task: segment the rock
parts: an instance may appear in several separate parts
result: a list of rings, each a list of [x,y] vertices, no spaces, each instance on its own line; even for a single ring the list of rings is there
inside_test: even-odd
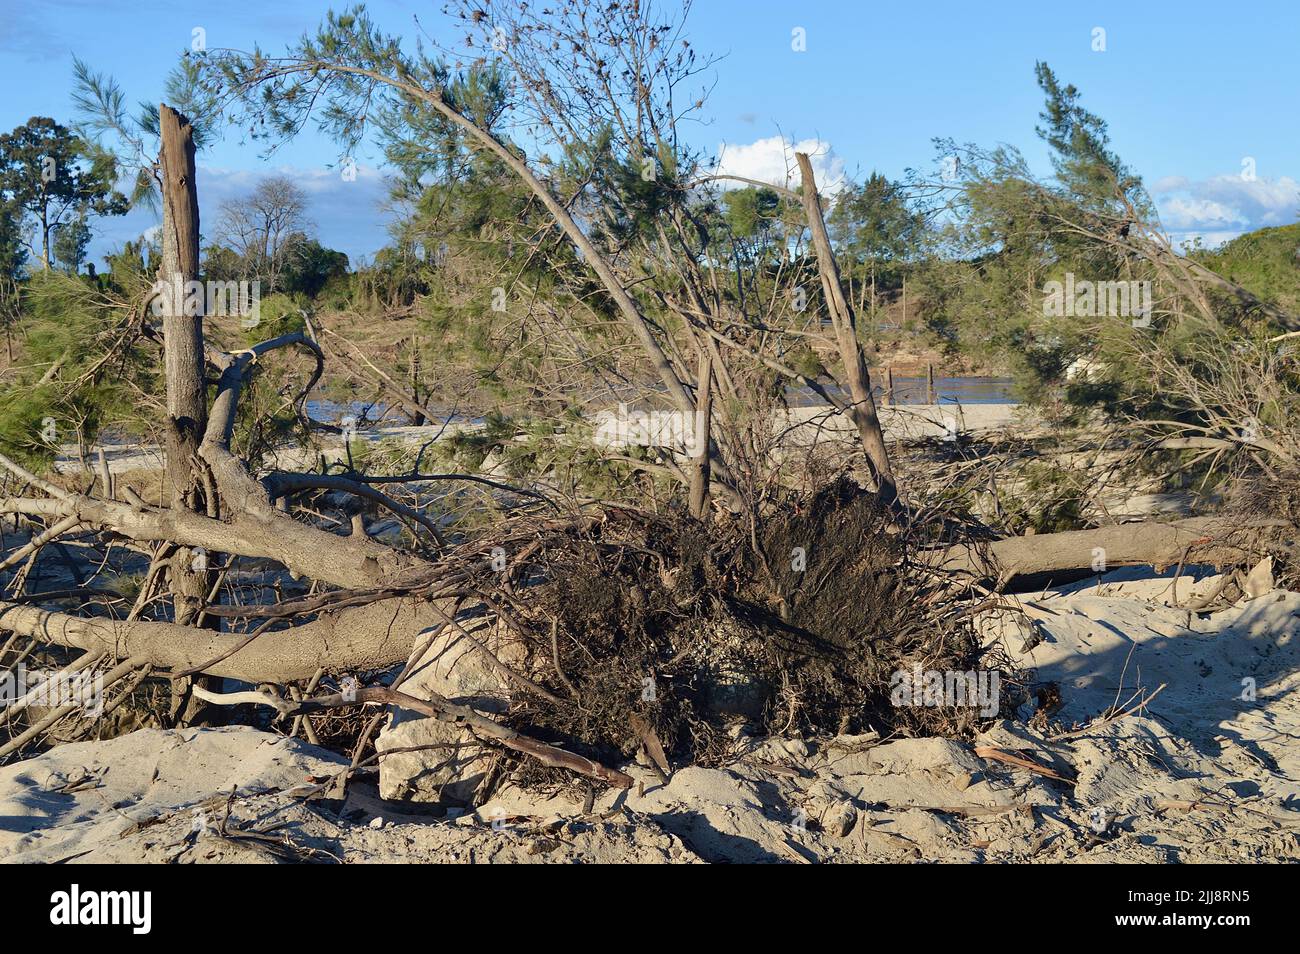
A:
[[[901,774],[931,770],[952,775],[977,772],[982,768],[981,763],[966,747],[950,740],[939,738],[912,738],[881,744],[862,751],[848,750],[847,754],[839,755],[838,739],[828,746],[829,757],[838,775],[879,774]]]
[[[809,817],[815,819],[824,831],[836,838],[846,837],[856,826],[858,813],[850,795],[831,779],[817,779],[807,790],[807,798],[806,807]]]
[[[1273,560],[1271,556],[1267,556],[1262,560],[1247,574],[1243,588],[1248,599],[1254,599],[1274,591]]]
[[[376,749],[381,754],[379,778],[380,797],[387,799],[438,802],[461,806],[470,806],[490,767],[492,755],[459,726],[402,712],[376,737]],[[416,751],[390,751],[395,749],[416,749]]]
[[[497,757],[460,726],[391,706],[389,722],[376,738],[376,748],[380,755],[379,787],[381,798],[445,803],[460,806],[470,805]],[[429,698],[431,692],[486,713],[505,711],[508,704],[505,679],[495,671],[483,652],[457,631],[446,631],[435,637],[413,667],[412,675],[400,685],[400,690],[418,698]],[[520,648],[506,637],[504,627],[474,634],[507,665],[519,664]]]
[[[821,823],[824,830],[833,837],[842,838],[847,837],[855,828],[858,815],[856,808],[846,800],[833,805],[821,819]]]
[[[877,745],[864,751],[842,752],[835,739],[828,746],[827,764],[819,769],[819,774],[833,773],[837,785],[860,805],[886,805],[899,810],[915,807],[992,806],[1010,803],[1010,795],[992,786],[985,780],[981,762],[964,746],[949,740],[937,738],[915,738]]]

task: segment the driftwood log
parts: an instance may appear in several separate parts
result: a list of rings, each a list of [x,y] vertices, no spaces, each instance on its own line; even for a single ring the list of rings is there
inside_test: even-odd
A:
[[[224,659],[203,669],[204,674],[255,683],[280,683],[310,679],[318,669],[341,672],[379,670],[406,662],[420,633],[443,622],[434,604],[410,598],[396,598],[322,614],[313,620],[286,629],[266,632]],[[77,616],[29,605],[0,601],[0,629],[87,651],[107,651],[117,658],[133,657],[162,671],[177,672],[189,671],[223,655],[243,641],[243,634],[219,632],[176,623]]]
[[[1088,530],[1023,536],[976,544],[964,544],[935,552],[935,569],[1005,582],[1016,576],[1148,564],[1160,569],[1181,563],[1219,565],[1248,563],[1263,558],[1273,546],[1295,547],[1296,528],[1282,520],[1246,520],[1224,516],[1192,518],[1164,523],[1147,522],[1125,524]]]

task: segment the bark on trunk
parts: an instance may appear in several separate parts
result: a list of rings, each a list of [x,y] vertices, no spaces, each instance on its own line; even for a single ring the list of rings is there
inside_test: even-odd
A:
[[[197,493],[193,463],[206,426],[207,406],[204,378],[202,307],[197,301],[192,309],[185,297],[186,284],[199,278],[199,214],[195,180],[195,149],[190,121],[164,103],[160,108],[161,149],[159,158],[163,206],[161,279],[171,294],[164,301],[163,320],[167,409],[171,425],[167,437],[167,470],[173,505],[192,504]]]
[[[429,567],[429,562],[366,538],[342,537],[297,521],[281,513],[248,512],[231,507],[232,513],[226,522],[183,510],[153,510],[135,505],[82,496],[70,496],[63,499],[5,500],[2,505],[10,512],[44,516],[77,516],[81,523],[116,533],[139,542],[169,541],[187,547],[276,561],[298,575],[340,587],[365,588],[407,580]]]
[[[196,302],[186,296],[187,283],[197,281],[199,272],[199,214],[195,178],[195,149],[192,126],[188,119],[164,103],[160,107],[160,168],[163,213],[161,270],[158,277],[166,289],[163,312],[164,363],[168,425],[166,433],[166,475],[172,509],[207,512],[198,466],[198,450],[206,427],[207,407],[205,386],[201,295]],[[205,554],[181,548],[173,558],[169,567],[177,623],[190,623],[197,616],[210,591],[211,579]]]
[[[966,573],[978,578],[1007,580],[1019,575],[1091,569],[1102,571],[1128,565],[1150,565],[1161,568],[1179,564],[1220,564],[1249,562],[1263,558],[1270,542],[1295,529],[1284,521],[1270,520],[1245,521],[1223,517],[1199,517],[1165,523],[1137,523],[1087,530],[1014,537],[980,545],[963,545],[936,552],[934,565],[943,571]]]
[[[207,424],[207,403],[204,377],[203,314],[205,295],[189,296],[186,292],[199,277],[199,211],[196,186],[195,146],[191,121],[171,107],[160,104],[159,129],[161,144],[159,159],[163,212],[161,278],[168,290],[163,311],[164,359],[168,421],[166,432],[166,475],[172,509],[215,513],[204,493],[198,451]],[[207,552],[180,547],[170,560],[168,574],[176,624],[196,624],[213,588],[214,574]],[[185,698],[188,685],[173,685],[173,716],[183,725],[197,720],[203,705]],[[209,620],[207,626],[219,630],[219,620]]]
[[[287,629],[265,633],[205,671],[211,675],[255,683],[283,683],[311,678],[318,669],[335,672],[379,670],[406,662],[421,632],[443,623],[450,604],[440,613],[437,604],[411,598],[392,598],[321,615],[315,620]],[[0,601],[0,628],[90,652],[107,651],[115,658],[133,658],[179,673],[202,665],[237,646],[246,637],[163,622],[79,617],[34,606]]]
[[[41,215],[42,251],[41,256],[44,270],[48,271],[51,267],[49,235],[50,229],[47,218],[47,212],[46,207],[42,204]]]

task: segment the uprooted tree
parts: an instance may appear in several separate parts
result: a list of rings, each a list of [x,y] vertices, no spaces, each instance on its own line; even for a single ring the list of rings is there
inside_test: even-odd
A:
[[[325,125],[350,145],[379,117],[385,134],[436,135],[457,154],[507,172],[541,219],[534,245],[586,311],[542,316],[549,344],[583,367],[603,348],[640,397],[663,402],[691,427],[678,452],[625,462],[677,480],[689,514],[594,502],[464,474],[250,469],[233,444],[256,375],[278,361],[295,371],[286,399],[306,428],[305,402],[329,356],[310,328],[223,352],[206,336],[202,303],[177,291],[198,277],[198,215],[191,124],[172,108],[160,107],[163,260],[158,285],[138,314],[160,340],[166,404],[166,491],[149,501],[103,472],[82,491],[0,456],[18,490],[0,503],[33,531],[0,565],[15,569],[73,533],[140,550],[150,565],[126,614],[53,608],[68,594],[25,594],[0,603],[0,627],[20,639],[67,648],[66,670],[97,665],[125,693],[143,678],[236,680],[263,689],[227,692],[212,682],[195,684],[195,697],[219,704],[255,702],[301,720],[347,706],[383,703],[451,724],[513,757],[623,787],[631,781],[609,763],[637,747],[713,758],[725,747],[727,721],[743,715],[769,730],[964,729],[959,715],[892,711],[887,705],[890,674],[918,659],[960,670],[992,665],[969,623],[973,613],[1000,600],[983,582],[1088,568],[1095,547],[1107,548],[1109,564],[1253,560],[1291,530],[1289,518],[1187,522],[990,541],[959,520],[907,498],[884,439],[851,298],[844,292],[809,156],[797,155],[798,187],[778,190],[781,214],[799,222],[788,253],[768,262],[739,256],[721,224],[709,173],[677,136],[687,84],[700,68],[674,22],[637,3],[592,10],[577,1],[556,3],[544,16],[513,4],[464,4],[463,21],[512,79],[508,89],[484,82],[485,62],[462,74],[378,31],[361,9],[337,16],[283,57],[213,51],[195,68],[206,93],[290,136],[322,108]],[[852,434],[852,460],[837,463],[859,480],[794,478],[794,456],[772,432],[785,386],[806,386],[827,403],[823,426]],[[479,708],[426,689],[419,698],[402,689],[429,646],[446,639],[466,642],[503,685],[504,707]],[[512,515],[486,530],[444,527],[428,505],[403,496],[408,487],[477,481],[512,502]],[[385,510],[407,528],[399,544],[370,537],[362,509]],[[20,750],[72,710],[59,706],[16,735],[0,752]],[[502,130],[529,121],[544,149],[531,159]],[[559,390],[564,360],[540,361],[535,386]],[[271,578],[250,600],[231,581],[253,569]],[[1142,249],[1177,282],[1200,279],[1145,245]],[[803,361],[810,340],[833,367]]]

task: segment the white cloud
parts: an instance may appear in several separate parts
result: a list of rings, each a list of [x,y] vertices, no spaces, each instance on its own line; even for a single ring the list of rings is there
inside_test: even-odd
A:
[[[1182,176],[1166,176],[1156,181],[1151,187],[1150,191],[1154,194],[1161,194],[1186,188],[1190,184],[1190,180]]]
[[[1198,237],[1207,245],[1213,245],[1259,228],[1291,224],[1300,219],[1300,182],[1290,177],[1245,179],[1239,174],[1225,174],[1194,182],[1182,177],[1164,177],[1152,186],[1164,225],[1178,243]]]
[[[1167,227],[1178,230],[1245,225],[1247,220],[1242,212],[1230,205],[1208,199],[1182,196],[1173,196],[1162,204],[1162,220]]]
[[[786,188],[795,188],[800,184],[795,152],[803,152],[809,154],[820,193],[835,195],[846,183],[845,165],[843,160],[835,154],[830,144],[815,138],[794,142],[780,135],[760,139],[750,144],[720,144],[716,174],[737,176],[769,183]],[[722,181],[722,188],[739,188],[744,184]]]

